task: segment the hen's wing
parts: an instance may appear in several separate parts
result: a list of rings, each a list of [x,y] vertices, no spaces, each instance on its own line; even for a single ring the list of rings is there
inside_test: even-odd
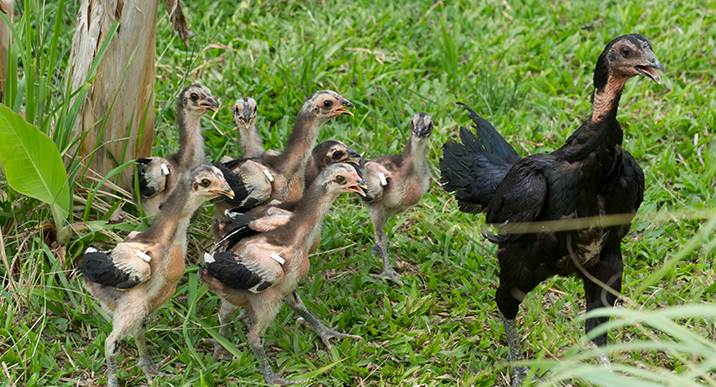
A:
[[[498,230],[498,235],[487,234],[488,239],[495,243],[517,239],[523,234],[514,228],[516,224],[535,221],[541,213],[548,194],[546,172],[553,164],[553,159],[550,155],[538,154],[519,160],[508,172],[498,186],[494,196],[486,208],[486,223],[492,223]]]

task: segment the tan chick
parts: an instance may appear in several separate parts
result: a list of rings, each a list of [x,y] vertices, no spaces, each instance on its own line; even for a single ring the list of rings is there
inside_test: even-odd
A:
[[[374,228],[375,238],[373,253],[383,261],[383,271],[379,274],[373,274],[372,277],[390,280],[402,285],[399,274],[395,271],[388,257],[387,243],[387,237],[384,230],[387,220],[413,206],[419,202],[428,189],[432,181],[432,176],[426,160],[428,142],[433,129],[432,117],[426,113],[416,113],[410,122],[410,135],[407,145],[401,154],[383,156],[366,161],[363,165],[363,176],[368,187],[367,195],[364,199],[364,204],[368,211]]]
[[[307,190],[304,196],[285,224],[266,232],[243,239],[226,252],[214,254],[198,272],[200,280],[221,297],[222,303],[220,314],[222,328],[232,318],[237,307],[246,307],[243,320],[248,326],[247,341],[257,358],[266,383],[276,385],[286,385],[302,382],[282,378],[274,372],[264,350],[263,334],[278,312],[283,299],[316,330],[326,344],[331,337],[360,339],[359,336],[342,334],[328,328],[316,320],[307,310],[295,291],[299,281],[307,275],[309,268],[308,252],[311,244],[320,232],[323,220],[336,197],[342,193],[357,193],[364,196],[362,180],[353,167],[347,164],[334,164],[325,169]]]
[[[132,232],[126,240],[109,251],[99,251],[93,248],[88,248],[79,267],[83,274],[86,288],[112,317],[112,330],[105,342],[105,352],[107,364],[108,383],[110,387],[118,387],[117,370],[117,360],[120,340],[130,334],[134,336],[140,357],[139,365],[150,382],[157,373],[146,347],[145,338],[145,323],[147,316],[172,297],[178,281],[184,274],[184,257],[186,253],[186,234],[192,214],[205,202],[219,196],[232,197],[233,193],[218,169],[207,164],[192,169],[182,176],[161,207],[159,214],[150,228],[143,232]]]
[[[201,133],[200,118],[206,111],[214,111],[219,106],[208,87],[198,84],[186,87],[179,95],[176,105],[177,122],[179,134],[179,152],[167,158],[156,157],[137,159],[136,162],[138,186],[140,195],[139,199],[146,215],[151,216],[159,213],[159,206],[169,195],[181,177],[184,172],[196,166],[206,163],[203,138]],[[150,223],[156,221],[151,218]]]

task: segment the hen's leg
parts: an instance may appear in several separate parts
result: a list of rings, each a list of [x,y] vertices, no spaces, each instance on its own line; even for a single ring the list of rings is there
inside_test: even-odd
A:
[[[523,252],[517,251],[498,251],[498,256],[500,263],[500,284],[496,292],[496,301],[504,327],[509,349],[509,360],[512,364],[512,387],[520,386],[525,377],[529,374],[529,368],[525,366],[517,366],[513,363],[525,360],[520,341],[520,337],[516,319],[519,307],[525,296],[539,284],[544,278],[523,266]],[[518,259],[509,259],[514,257]]]
[[[502,308],[509,309],[505,305],[501,306],[500,299],[505,297],[504,290],[501,286],[497,291],[496,295],[498,308],[503,325],[506,338],[508,342],[509,352],[508,359],[512,365],[512,386],[520,386],[524,378],[528,375],[529,371],[528,367],[524,366],[517,366],[513,364],[525,360],[521,345],[519,331],[516,320],[516,307],[513,314],[511,311],[508,318]],[[517,308],[521,300],[516,303]],[[507,297],[512,297],[508,295]]]
[[[600,260],[597,265],[590,269],[589,273],[598,280],[604,283],[612,289],[618,294],[621,290],[623,267],[620,245],[614,246],[606,246],[600,254]],[[585,277],[584,282],[585,295],[587,304],[586,308],[588,312],[597,308],[604,307],[612,307],[616,304],[617,297],[609,291]],[[585,329],[586,333],[609,320],[609,317],[599,317],[597,318],[591,318],[586,320]],[[594,338],[593,343],[597,346],[601,347],[607,344],[607,332]],[[611,370],[609,358],[606,353],[601,353],[597,360]]]

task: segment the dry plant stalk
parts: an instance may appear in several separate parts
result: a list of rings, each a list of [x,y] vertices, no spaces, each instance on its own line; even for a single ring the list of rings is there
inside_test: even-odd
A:
[[[9,26],[4,21],[0,21],[0,99],[2,99],[5,87],[6,71],[7,61],[11,32]],[[0,0],[0,11],[7,15],[10,20],[13,20],[14,8],[14,2],[11,0]]]
[[[83,85],[98,51],[115,20],[121,24],[99,66],[90,90],[82,104],[73,128],[73,136],[90,131],[80,146],[80,157],[86,157],[95,150],[95,144],[101,144],[89,167],[104,176],[121,162],[151,155],[154,119],[154,100],[153,89],[155,70],[157,16],[159,0],[83,0],[79,10],[76,29],[73,39],[70,66],[72,70],[69,80],[72,91],[78,90]],[[180,0],[163,0],[174,28],[185,43],[194,34],[188,29]],[[121,187],[130,188],[131,168],[123,173],[120,183]],[[107,124],[100,138],[99,132],[105,119]],[[125,154],[125,141],[112,141],[128,136]],[[108,112],[116,94],[117,98],[112,110]],[[144,128],[140,138],[140,128],[144,120]]]

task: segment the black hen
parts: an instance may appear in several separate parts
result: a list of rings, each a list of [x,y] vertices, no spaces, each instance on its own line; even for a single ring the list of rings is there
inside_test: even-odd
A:
[[[440,165],[445,190],[454,192],[464,212],[486,212],[486,222],[496,227],[498,233],[489,237],[498,247],[497,255],[501,269],[496,301],[504,324],[510,350],[510,361],[523,359],[515,317],[524,296],[545,279],[556,274],[563,275],[578,273],[584,280],[587,310],[614,305],[617,298],[594,281],[606,284],[616,293],[620,292],[623,266],[620,241],[629,230],[631,220],[642,202],[644,189],[644,175],[634,158],[622,149],[623,133],[616,118],[619,101],[625,82],[632,77],[642,74],[660,84],[656,70],[663,71],[663,67],[654,54],[649,40],[643,36],[634,34],[622,36],[611,41],[599,57],[594,75],[593,113],[569,139],[564,146],[550,154],[537,154],[520,159],[515,152],[488,123],[469,110],[477,130],[476,137],[462,127],[461,136],[466,145],[451,142],[444,145],[444,157]],[[588,217],[584,223],[570,229],[550,229],[548,225],[538,230],[524,228],[526,222],[559,221]],[[599,224],[599,218],[614,214],[627,214],[628,220],[615,226],[605,227]],[[526,367],[513,367],[513,385],[519,385],[527,373]],[[590,331],[609,318],[593,318],[586,321],[586,332]],[[606,344],[606,333],[592,340],[599,346]],[[605,354],[600,359],[609,364]]]

